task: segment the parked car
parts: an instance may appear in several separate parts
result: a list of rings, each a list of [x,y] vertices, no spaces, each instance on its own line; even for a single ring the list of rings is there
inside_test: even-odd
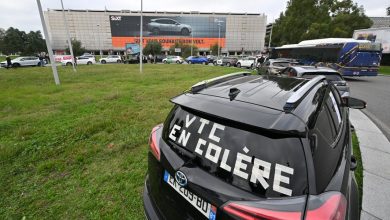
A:
[[[107,57],[99,59],[99,61],[101,64],[112,63],[121,63],[122,61],[120,55],[108,55]]]
[[[255,64],[255,59],[257,58],[253,57],[244,57],[246,58],[239,59],[236,64],[236,65],[239,69],[240,67],[253,68]]]
[[[198,83],[185,93],[170,99],[174,106],[164,123],[153,128],[149,140],[148,169],[143,192],[143,203],[147,219],[284,219],[292,220],[311,219],[359,219],[359,193],[353,172],[358,164],[352,154],[351,131],[348,108],[365,108],[366,102],[349,97],[341,98],[333,84],[327,83],[324,75],[310,79],[252,75],[248,73],[235,73]]]
[[[175,20],[168,18],[157,18],[155,19],[151,19],[147,26],[148,31],[149,31],[154,35],[159,35],[160,33],[177,34],[188,36],[192,31],[192,30],[191,26],[186,24],[182,24]]]
[[[328,81],[334,84],[338,89],[342,97],[351,95],[350,94],[350,89],[346,81],[340,73],[333,69],[326,67],[304,66],[293,66],[285,68],[282,72],[281,70],[280,74],[282,75],[290,77],[294,77],[313,78],[320,75],[324,75]]]
[[[156,55],[156,62],[155,60],[156,64],[158,62],[163,62],[163,59],[166,58],[166,55]]]
[[[232,66],[236,66],[238,59],[234,57],[222,57],[222,59],[221,60],[217,60],[217,65],[227,66],[228,67]]]
[[[290,66],[290,63],[294,61],[292,61],[284,59],[267,59],[262,66],[259,67],[259,74],[263,74],[270,75],[270,74],[275,75],[286,68],[286,67]]]
[[[16,67],[33,66],[40,66],[41,62],[38,57],[30,56],[27,56],[23,57],[18,57],[14,59],[11,60],[12,66],[12,67]],[[6,61],[0,63],[1,67],[6,67],[7,64]],[[45,60],[44,62],[43,60],[44,64],[46,64]]]
[[[208,59],[206,57],[198,56],[188,56],[190,57],[186,58],[186,62],[189,64],[202,64],[207,65],[208,63]]]
[[[208,59],[208,63],[210,63],[214,64],[214,60],[215,62],[217,58],[217,56],[211,55],[207,55],[206,58]]]
[[[79,57],[82,57],[95,58],[95,55],[88,53],[84,53],[84,54]],[[96,61],[96,60],[95,59],[95,61]]]
[[[89,57],[79,56],[81,57],[76,57],[76,65],[89,65],[96,64],[96,62],[95,57]],[[62,65],[71,66],[72,64],[72,59],[63,59],[61,62]]]
[[[182,64],[184,61],[182,57],[180,56],[168,56],[161,61],[166,64],[173,63]]]

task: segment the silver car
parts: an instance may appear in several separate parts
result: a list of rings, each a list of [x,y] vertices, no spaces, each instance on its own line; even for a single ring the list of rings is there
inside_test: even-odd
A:
[[[178,34],[186,36],[191,35],[189,34],[193,31],[192,30],[191,26],[186,24],[182,24],[175,20],[168,18],[159,18],[155,19],[151,19],[149,23],[147,25],[148,30],[154,35],[158,35],[161,33]]]
[[[290,66],[281,71],[280,74],[285,76],[292,77],[312,78],[319,75],[324,75],[328,81],[334,84],[338,89],[342,97],[345,97],[350,95],[350,89],[347,83],[340,73],[333,69],[327,67],[305,66]]]
[[[40,61],[38,57],[30,56],[26,56],[28,57],[18,57],[12,60],[11,61],[13,67],[31,66],[40,66],[41,61]],[[2,62],[0,63],[1,67],[6,67],[6,62]],[[43,60],[44,64],[46,64],[45,61],[44,62]]]

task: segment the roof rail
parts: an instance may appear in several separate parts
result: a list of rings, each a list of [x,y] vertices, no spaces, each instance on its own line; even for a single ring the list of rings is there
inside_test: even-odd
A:
[[[238,73],[234,73],[228,74],[210,79],[202,81],[197,83],[191,87],[191,93],[196,93],[206,88],[211,85],[212,85],[226,81],[240,77],[245,76],[251,75],[251,73],[249,72],[236,72]]]
[[[326,78],[326,77],[322,75],[320,76],[316,76],[306,83],[296,91],[293,94],[286,102],[285,107],[284,105],[284,110],[289,111],[290,111],[297,106],[298,102],[302,99],[307,92],[312,89],[313,85],[314,86]]]

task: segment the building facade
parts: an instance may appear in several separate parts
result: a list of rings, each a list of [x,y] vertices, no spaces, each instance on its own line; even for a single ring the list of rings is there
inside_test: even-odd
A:
[[[258,53],[263,50],[266,30],[266,16],[262,14],[222,13],[184,12],[159,12],[143,12],[143,27],[144,45],[150,41],[157,41],[161,43],[163,47],[163,51],[168,51],[170,47],[176,43],[188,44],[196,46],[199,50],[201,54],[209,54],[213,45],[220,45],[221,52],[225,54]],[[79,40],[87,51],[94,52],[101,50],[105,52],[116,53],[125,51],[131,45],[139,45],[140,23],[140,15],[139,11],[135,11],[123,10],[119,11],[75,10],[65,10],[65,17],[67,21],[71,38]],[[53,49],[58,53],[62,53],[67,46],[66,28],[65,27],[62,10],[53,9],[49,9],[44,13],[52,42]]]

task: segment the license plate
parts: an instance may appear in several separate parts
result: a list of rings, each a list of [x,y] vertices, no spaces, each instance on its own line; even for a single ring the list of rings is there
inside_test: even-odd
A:
[[[184,198],[194,207],[204,215],[207,219],[211,220],[215,220],[216,218],[216,207],[205,201],[205,200],[186,189],[178,184],[173,176],[171,176],[165,169],[164,177],[164,181],[170,186]]]

